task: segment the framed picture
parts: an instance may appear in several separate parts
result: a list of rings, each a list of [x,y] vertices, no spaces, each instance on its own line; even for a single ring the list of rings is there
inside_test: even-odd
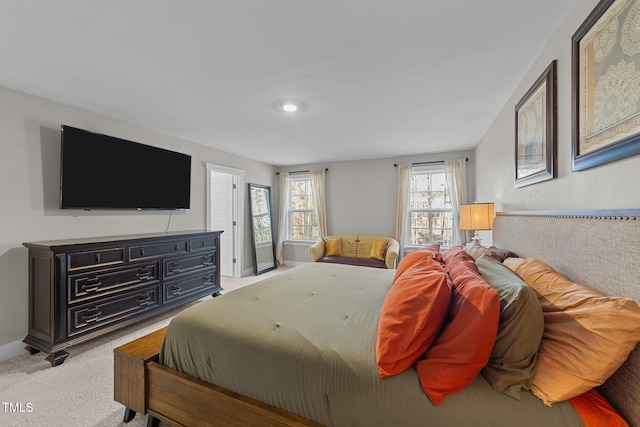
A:
[[[556,146],[557,130],[556,123],[557,119],[556,98],[556,61],[554,60],[547,68],[515,107],[516,134],[515,143],[515,187],[521,187],[555,178]]]
[[[640,0],[602,0],[572,37],[572,170],[579,171],[640,154]]]

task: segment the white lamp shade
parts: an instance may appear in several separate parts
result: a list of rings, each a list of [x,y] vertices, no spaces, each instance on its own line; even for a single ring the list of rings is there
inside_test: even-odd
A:
[[[474,203],[476,204],[460,205],[460,230],[491,230],[493,226],[494,214],[494,203]]]

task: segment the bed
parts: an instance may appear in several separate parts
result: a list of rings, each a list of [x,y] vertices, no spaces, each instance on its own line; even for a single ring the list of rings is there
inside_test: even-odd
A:
[[[381,379],[383,370],[377,357],[379,321],[397,271],[312,263],[300,266],[279,275],[187,309],[171,321],[158,356],[145,360],[142,403],[135,410],[151,414],[150,423],[160,419],[175,425],[289,425],[373,426],[458,425],[489,426],[580,426],[585,425],[569,400],[547,404],[527,390],[518,393],[518,399],[497,390],[482,374],[475,375],[465,387],[437,398],[427,392],[420,362],[406,366]],[[521,257],[536,257],[573,279],[603,294],[622,296],[640,301],[639,269],[640,211],[617,211],[613,212],[518,212],[498,214],[494,226],[494,245],[511,250]],[[636,348],[622,367],[598,389],[631,426],[640,426],[640,411],[638,407],[640,359]],[[429,350],[438,349],[438,337],[434,337]],[[116,363],[116,377],[126,381]],[[442,337],[444,328],[433,333]],[[129,406],[128,399],[116,399]],[[445,318],[445,326],[454,322]]]

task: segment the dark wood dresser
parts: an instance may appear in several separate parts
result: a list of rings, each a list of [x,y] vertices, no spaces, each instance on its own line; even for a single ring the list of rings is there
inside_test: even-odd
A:
[[[49,353],[47,359],[53,367],[62,364],[69,354],[65,349],[71,345],[86,341],[207,295],[220,295],[219,248],[220,231],[186,231],[178,232],[24,243],[29,250],[29,335],[23,340],[32,354],[41,351]]]

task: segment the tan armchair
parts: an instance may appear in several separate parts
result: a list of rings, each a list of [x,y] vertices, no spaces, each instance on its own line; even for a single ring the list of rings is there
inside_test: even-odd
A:
[[[366,266],[393,269],[399,252],[399,244],[395,239],[383,236],[367,235],[336,235],[327,237],[318,241],[308,248],[311,262],[327,262]]]

